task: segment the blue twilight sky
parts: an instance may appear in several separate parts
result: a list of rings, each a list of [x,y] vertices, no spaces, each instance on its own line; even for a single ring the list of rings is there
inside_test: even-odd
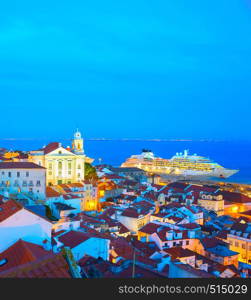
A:
[[[1,1],[0,12],[0,97],[1,101],[0,138],[69,138],[76,127],[80,128],[86,138],[100,137],[113,138],[180,138],[251,139],[251,116],[249,105],[251,98],[251,0],[128,0],[124,1],[108,0],[88,0],[82,1],[48,0],[38,1],[30,0],[14,1]]]

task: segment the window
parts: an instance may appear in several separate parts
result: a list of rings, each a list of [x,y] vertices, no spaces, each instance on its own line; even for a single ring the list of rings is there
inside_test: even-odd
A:
[[[186,245],[189,245],[189,241],[186,241]]]
[[[62,169],[62,162],[60,160],[58,163],[58,168],[61,169]]]
[[[6,173],[3,171],[2,174],[3,175]]]
[[[239,247],[239,243],[237,242],[235,242],[235,247]]]
[[[8,177],[11,177],[11,172],[8,172]]]
[[[39,186],[41,185],[40,179],[39,181],[38,179],[36,185]]]
[[[52,163],[49,164],[49,168],[51,171],[52,167]]]
[[[78,168],[79,169],[81,169],[81,165],[79,163]]]
[[[17,172],[17,177],[20,177],[20,172]]]
[[[246,245],[244,244],[242,244],[242,249],[246,249]]]
[[[29,172],[26,172],[26,177],[29,177]]]
[[[62,151],[57,152],[60,154],[62,154]]]

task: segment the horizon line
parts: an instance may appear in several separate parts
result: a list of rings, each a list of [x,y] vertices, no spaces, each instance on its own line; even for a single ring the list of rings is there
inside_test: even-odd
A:
[[[251,140],[249,139],[229,139],[199,138],[147,138],[108,138],[102,137],[98,138],[92,137],[94,138],[84,138],[84,140],[89,141],[144,141],[149,142],[147,141],[154,142],[230,142],[234,141],[234,142],[238,141],[242,141],[251,142]],[[51,138],[40,137],[42,138],[25,138],[27,137],[21,138],[16,138],[10,137],[8,138],[0,138],[0,141],[36,141],[55,140]],[[73,139],[67,138],[58,138],[58,140],[69,141]]]

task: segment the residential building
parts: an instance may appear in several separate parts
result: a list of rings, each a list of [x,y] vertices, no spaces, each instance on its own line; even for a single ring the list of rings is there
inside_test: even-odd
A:
[[[20,239],[25,240],[23,241],[34,243],[39,245],[43,245],[44,241],[48,241],[50,244],[51,238],[52,222],[48,219],[39,215],[28,209],[24,207],[19,203],[13,200],[10,200],[0,205],[0,252],[4,251],[7,248]]]
[[[239,261],[245,263],[251,264],[251,226],[247,223],[235,223],[231,228],[227,235],[227,240],[230,245],[230,249],[239,253]]]
[[[45,200],[46,190],[46,169],[40,165],[30,162],[0,162],[0,193],[5,194],[5,193],[12,194],[23,194],[28,196],[35,200]]]
[[[222,195],[217,193],[218,194],[207,192],[209,193],[202,192],[201,194],[200,192],[200,197],[197,201],[197,204],[202,207],[203,207],[209,211],[213,211],[219,216],[223,215],[224,213],[224,200]]]

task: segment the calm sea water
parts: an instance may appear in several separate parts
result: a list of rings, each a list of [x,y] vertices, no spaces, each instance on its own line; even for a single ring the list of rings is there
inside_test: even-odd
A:
[[[190,154],[196,153],[209,158],[227,168],[236,169],[240,170],[238,173],[230,177],[227,181],[245,183],[251,183],[251,142],[240,142],[233,141],[229,142],[213,141],[202,141],[198,142],[192,141],[113,141],[85,140],[85,151],[88,156],[95,159],[94,163],[99,164],[99,158],[101,158],[103,163],[111,164],[118,167],[127,158],[133,154],[140,154],[142,149],[144,148],[152,150],[156,155],[165,158],[169,158],[177,152],[183,152],[184,149],[189,149]],[[51,141],[39,140],[0,140],[0,147],[4,147],[15,150],[32,150],[40,148]],[[70,141],[61,141],[65,146],[70,145]]]

